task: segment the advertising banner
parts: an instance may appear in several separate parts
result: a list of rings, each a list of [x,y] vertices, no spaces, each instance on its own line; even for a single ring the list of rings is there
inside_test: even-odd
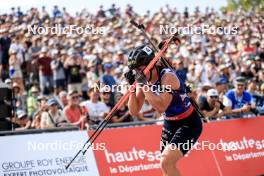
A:
[[[60,132],[24,135],[8,136],[0,137],[1,150],[0,151],[0,175],[3,176],[78,176],[99,176],[97,169],[92,149],[87,151],[85,156],[80,155],[68,170],[65,169],[66,164],[68,164],[72,158],[82,146],[82,145],[88,137],[87,132],[85,131],[75,131],[67,132]]]
[[[199,175],[239,175],[241,176],[260,175],[264,173],[264,133],[263,129],[264,125],[264,117],[256,117],[258,118],[230,120],[215,122],[204,124],[203,132],[199,140],[191,151],[182,159],[178,162],[178,167],[182,175],[187,176],[195,175],[199,173]],[[161,174],[159,163],[160,154],[159,149],[159,144],[162,126],[158,125],[152,125],[150,126],[124,128],[108,129],[103,132],[96,142],[105,142],[105,150],[99,151],[94,151],[97,164],[100,175],[112,175],[123,176],[127,175],[140,176],[160,176]]]

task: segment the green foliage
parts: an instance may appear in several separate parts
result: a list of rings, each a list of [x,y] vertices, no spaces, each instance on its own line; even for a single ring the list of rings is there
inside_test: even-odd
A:
[[[240,8],[245,11],[250,11],[248,10],[254,9],[258,11],[264,10],[264,0],[227,0],[227,5],[226,7],[222,7],[221,10],[221,11],[226,12],[235,11]]]

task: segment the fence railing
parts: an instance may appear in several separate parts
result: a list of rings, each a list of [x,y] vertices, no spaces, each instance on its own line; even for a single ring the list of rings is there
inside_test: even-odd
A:
[[[16,135],[33,134],[46,133],[64,131],[74,131],[79,130],[79,128],[75,126],[68,126],[66,127],[59,127],[43,129],[29,129],[17,131],[0,131],[0,136]],[[133,126],[137,126],[148,125],[157,124],[158,122],[162,122],[162,120],[151,120],[149,121],[143,121],[127,122],[115,123],[111,123],[106,126],[106,128],[116,128]],[[91,125],[90,127],[89,125],[89,130],[94,130],[99,126],[97,125]]]

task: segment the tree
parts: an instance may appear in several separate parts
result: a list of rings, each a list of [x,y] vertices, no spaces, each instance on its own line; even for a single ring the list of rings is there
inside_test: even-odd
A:
[[[245,11],[250,11],[248,10],[254,9],[258,11],[264,10],[264,1],[262,0],[227,0],[227,5],[226,7],[222,7],[221,10],[224,11],[228,12],[233,11],[235,11],[240,8]]]

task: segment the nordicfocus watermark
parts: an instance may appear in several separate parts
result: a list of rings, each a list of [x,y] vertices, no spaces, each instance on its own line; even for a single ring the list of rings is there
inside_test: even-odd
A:
[[[173,34],[177,33],[185,35],[202,35],[206,34],[213,35],[219,34],[217,35],[237,35],[239,30],[238,30],[239,28],[235,26],[229,26],[225,27],[221,26],[212,26],[204,24],[203,24],[200,26],[191,25],[183,26],[175,26],[167,24],[162,24],[161,26],[160,24],[159,32],[161,35],[168,34]]]
[[[166,92],[168,93],[173,91],[172,86],[170,85],[145,85],[141,83],[136,83],[135,85],[131,85],[123,84],[115,85],[109,86],[111,85],[105,85],[101,83],[97,84],[96,84],[92,86],[91,86],[94,90],[95,91],[100,90],[98,91],[111,92],[125,92],[129,90],[129,89],[136,88],[136,87],[140,89],[144,92],[148,92],[148,91],[161,93]]]
[[[73,140],[65,142],[66,141],[57,140],[56,141],[50,142],[41,142],[31,141],[27,142],[27,147],[28,151],[71,151],[82,148],[83,147],[83,143],[76,141]],[[93,150],[102,151],[106,149],[106,144],[104,143],[93,143],[90,148]],[[86,145],[90,145],[90,143]]]
[[[225,141],[222,139],[221,139],[217,142],[213,142],[205,140],[199,141],[195,143],[193,139],[188,141],[184,143],[177,143],[177,144],[160,141],[160,148],[165,148],[168,144],[170,148],[170,149],[175,150],[175,149],[192,150],[190,149],[196,150],[200,150],[198,151],[205,150],[217,150],[225,152],[236,151],[248,149],[264,150],[264,140],[247,139],[246,137],[243,137],[243,139],[238,141]]]
[[[64,26],[60,24],[56,24],[53,26],[44,26],[32,25],[34,26],[29,25],[27,26],[28,32],[29,34],[38,35],[63,35],[61,34],[68,35],[75,35],[73,34],[80,35],[102,35],[107,33],[107,28],[105,27],[96,27],[88,25],[87,25],[83,27],[75,25],[68,25]]]

